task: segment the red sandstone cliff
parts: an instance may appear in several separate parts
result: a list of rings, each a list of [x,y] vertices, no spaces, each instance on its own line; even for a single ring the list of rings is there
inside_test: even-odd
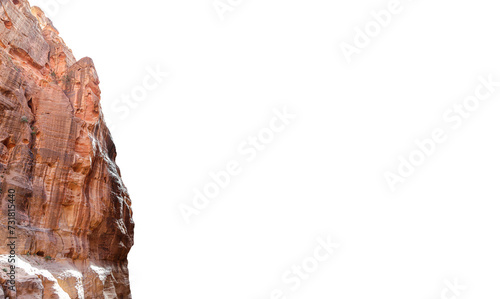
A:
[[[116,150],[101,112],[99,81],[93,62],[89,57],[77,61],[50,21],[39,8],[30,6],[27,0],[0,0],[0,186],[2,190],[0,218],[0,297],[16,298],[16,294],[8,289],[9,249],[7,245],[8,227],[9,190],[15,192],[16,216],[15,232],[17,261],[16,276],[17,298],[130,298],[127,263],[127,255],[133,243],[133,224],[130,198],[120,176],[120,172],[115,163]]]

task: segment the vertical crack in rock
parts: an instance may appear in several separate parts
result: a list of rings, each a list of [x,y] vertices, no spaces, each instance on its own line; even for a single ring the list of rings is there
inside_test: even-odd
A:
[[[0,0],[0,116],[0,186],[3,191],[1,196],[0,235],[1,240],[7,239],[8,207],[7,190],[14,189],[16,193],[16,249],[18,266],[16,270],[17,294],[7,288],[8,275],[4,271],[0,271],[0,297],[21,298],[131,298],[127,265],[127,255],[133,244],[133,224],[130,198],[121,178],[119,169],[115,162],[116,150],[102,113],[100,83],[93,61],[89,58],[76,60],[52,23],[38,7],[33,7],[25,0]],[[0,269],[9,268],[8,255],[10,250],[3,241],[0,247]]]

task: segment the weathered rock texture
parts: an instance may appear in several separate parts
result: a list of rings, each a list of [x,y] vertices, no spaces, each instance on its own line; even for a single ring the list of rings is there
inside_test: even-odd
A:
[[[130,298],[127,262],[127,255],[133,243],[133,225],[130,199],[115,162],[116,150],[101,113],[99,81],[93,62],[89,57],[77,61],[50,21],[39,8],[30,6],[26,0],[0,0],[0,185],[2,189],[0,224],[0,268],[8,268],[6,240],[7,234],[7,189],[16,190],[17,226],[17,298]],[[6,288],[7,275],[0,269],[0,297],[16,298],[16,294]]]

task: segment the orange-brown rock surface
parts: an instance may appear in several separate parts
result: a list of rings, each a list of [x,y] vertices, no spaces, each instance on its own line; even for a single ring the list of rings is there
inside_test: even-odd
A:
[[[130,198],[120,176],[120,172],[115,163],[116,151],[101,111],[99,81],[92,59],[86,58],[77,61],[51,22],[38,7],[33,7],[25,0],[0,0],[0,186],[2,190],[0,218],[0,288],[0,297],[21,298],[130,298],[127,262],[127,255],[133,243],[133,224]],[[8,226],[8,190],[14,190],[16,202],[16,281],[17,293],[8,289]]]

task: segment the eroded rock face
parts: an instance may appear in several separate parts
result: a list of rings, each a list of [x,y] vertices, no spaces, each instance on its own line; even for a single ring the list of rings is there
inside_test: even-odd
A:
[[[2,189],[0,221],[0,269],[8,269],[7,256],[10,249],[6,246],[8,215],[8,189],[16,190],[16,248],[18,266],[17,270],[17,298],[130,298],[127,264],[127,255],[133,243],[133,224],[130,198],[120,176],[120,172],[115,163],[116,151],[101,111],[99,81],[92,59],[86,58],[77,61],[51,22],[38,7],[31,7],[26,0],[0,0],[0,127],[0,185]],[[6,288],[7,274],[0,270],[0,282],[6,297],[15,298],[15,294]]]

